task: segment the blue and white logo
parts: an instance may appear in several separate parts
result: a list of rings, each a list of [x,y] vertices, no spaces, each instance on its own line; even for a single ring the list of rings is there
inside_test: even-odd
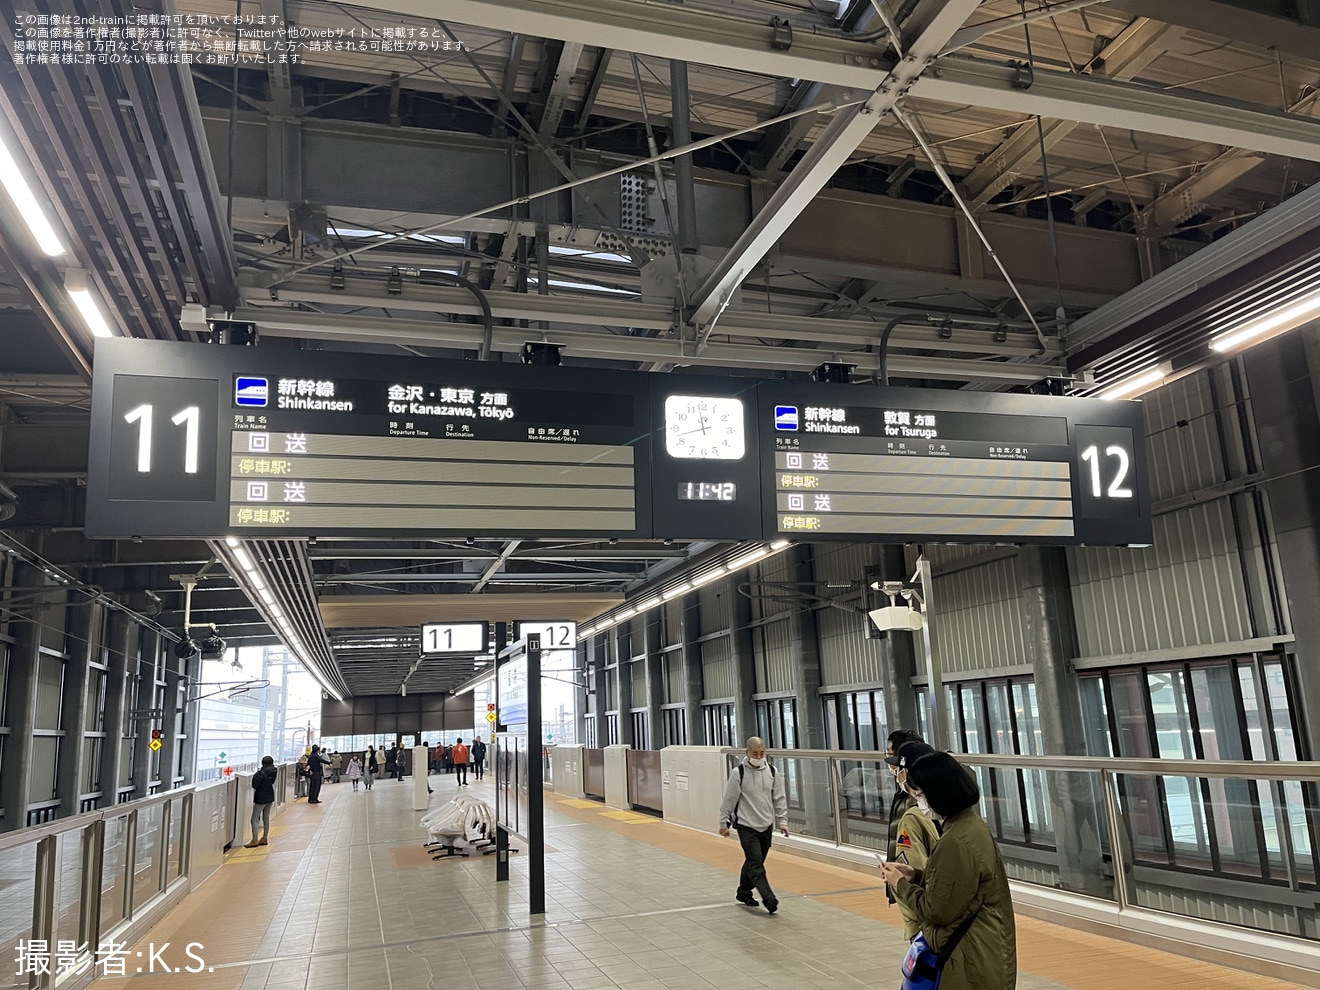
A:
[[[776,431],[797,431],[799,427],[799,414],[797,406],[780,406],[776,405],[774,411],[774,422]]]
[[[268,401],[268,379],[264,378],[238,376],[235,383],[235,402],[238,406],[265,407]]]

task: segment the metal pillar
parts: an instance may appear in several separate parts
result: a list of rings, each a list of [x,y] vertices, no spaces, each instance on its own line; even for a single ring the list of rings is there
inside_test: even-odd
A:
[[[643,627],[646,673],[646,701],[649,739],[647,749],[658,750],[664,747],[662,716],[661,712],[665,699],[663,656],[661,649],[660,623],[663,613],[657,613],[646,617]]]
[[[614,672],[616,689],[614,693],[615,707],[618,713],[618,744],[634,746],[634,738],[632,719],[631,620],[627,623],[617,625],[609,631],[607,638],[614,665]],[[627,632],[623,632],[626,624]]]
[[[4,764],[0,768],[0,804],[6,809],[3,821],[6,830],[25,827],[32,783],[33,735],[36,719],[40,625],[34,621],[16,621],[9,625],[16,640],[10,651],[10,664],[7,702],[10,734],[6,747]],[[17,565],[14,572],[14,585],[31,586],[38,583],[39,572],[24,565]],[[42,606],[36,605],[23,610],[25,618],[36,618]]]
[[[919,722],[913,679],[917,673],[914,638],[911,634],[892,631],[883,634],[877,643],[881,659],[881,673],[886,719],[886,734],[902,728],[915,730]],[[906,569],[902,545],[885,545],[880,548],[880,566],[876,569],[874,580],[897,579]]]
[[[542,710],[541,649],[539,635],[529,635],[526,646],[528,723],[527,728],[528,812],[528,840],[529,914],[545,914],[544,775],[544,736],[542,724]]]
[[[730,741],[740,749],[744,740],[758,733],[758,729],[753,695],[757,692],[757,685],[754,642],[750,625],[752,620],[750,599],[733,591],[733,582],[737,580],[736,576],[730,580],[728,594],[733,598],[729,610],[731,625],[729,633],[731,657],[734,668],[734,703],[737,738]]]
[[[677,207],[677,244],[681,254],[694,254],[699,252],[699,239],[697,235],[696,220],[694,169],[691,154],[684,154],[674,159],[674,171]],[[683,147],[692,143],[690,119],[690,100],[687,63],[679,60],[670,60],[672,118],[671,119],[672,143],[673,147]]]
[[[919,584],[922,599],[923,625],[921,636],[928,679],[927,703],[928,709],[928,741],[935,749],[945,749],[949,743],[948,707],[944,698],[941,660],[933,645],[933,627],[935,614],[931,566],[923,551],[918,557],[913,578]]]
[[[700,745],[705,743],[702,704],[704,697],[704,678],[700,644],[694,640],[700,635],[700,613],[699,594],[693,591],[670,603],[669,607],[681,607],[680,635],[682,653],[685,717],[686,721],[686,740],[689,745]]]

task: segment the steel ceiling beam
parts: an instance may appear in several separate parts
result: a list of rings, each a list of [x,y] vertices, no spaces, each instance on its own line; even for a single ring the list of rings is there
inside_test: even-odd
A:
[[[645,338],[560,328],[553,335],[572,357],[612,361],[665,362],[677,365],[747,369],[769,372],[814,370],[827,358],[849,361],[861,375],[879,374],[879,359],[874,350],[822,349],[710,343],[698,354],[690,342],[664,337]],[[319,314],[241,306],[234,314],[233,319],[254,322],[265,336],[382,343],[404,346],[450,347],[472,350],[479,344],[482,328],[475,324]],[[886,362],[891,376],[1002,384],[1031,384],[1043,378],[1064,375],[1062,358],[1049,354],[1034,363],[890,354]],[[534,334],[525,329],[496,327],[493,337],[493,350],[505,353],[520,353],[524,342]]]
[[[358,0],[348,5],[429,19],[438,18],[506,32],[513,23],[524,33],[743,71],[754,74],[832,83],[859,93],[870,93],[893,66],[876,45],[798,29],[789,50],[772,49],[773,30],[767,25],[680,5],[647,3],[642,0],[615,0],[606,7],[595,0]],[[914,97],[948,103],[992,108],[1019,115],[1034,114],[1121,129],[1130,129],[1320,162],[1320,122],[1201,96],[1040,70],[1026,89],[1016,67],[949,54],[911,88]]]
[[[886,73],[863,104],[840,110],[736,241],[690,298],[686,319],[701,330],[697,346],[703,346],[713,324],[729,305],[738,287],[862,142],[904,96],[948,40],[979,5],[979,0],[924,0],[904,23],[906,55]]]

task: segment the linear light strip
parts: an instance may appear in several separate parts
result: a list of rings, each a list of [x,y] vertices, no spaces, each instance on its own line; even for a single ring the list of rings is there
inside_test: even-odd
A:
[[[49,257],[57,257],[65,254],[65,248],[38,202],[18,162],[11,152],[8,141],[0,137],[0,180],[42,252]]]

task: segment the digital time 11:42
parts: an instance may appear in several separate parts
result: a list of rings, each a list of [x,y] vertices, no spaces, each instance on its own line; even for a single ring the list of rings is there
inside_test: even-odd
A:
[[[736,484],[732,482],[679,482],[678,487],[678,500],[717,501],[731,502],[736,500]]]

